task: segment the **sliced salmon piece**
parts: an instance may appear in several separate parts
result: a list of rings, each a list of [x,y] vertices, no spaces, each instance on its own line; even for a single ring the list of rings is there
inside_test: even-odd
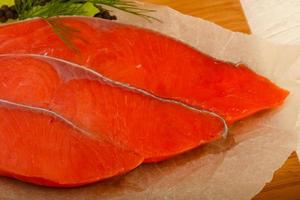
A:
[[[180,42],[152,31],[104,20],[85,17],[65,17],[58,20],[64,25],[81,32],[74,32],[70,31],[69,38],[77,48],[78,52],[74,53],[54,32],[47,22],[40,19],[31,20],[0,27],[0,53],[30,53],[43,54],[64,59],[90,68],[110,78],[148,91],[158,96],[177,100],[198,108],[213,111],[225,118],[228,123],[232,123],[259,111],[277,107],[282,104],[289,92],[278,87],[270,81],[252,71],[244,65],[236,65],[216,60]]]
[[[144,91],[108,79],[86,68],[56,59],[42,56],[22,55],[0,55],[0,99],[11,102],[40,109],[44,109],[55,113],[96,138],[114,145],[119,148],[134,152],[142,157],[144,162],[157,162],[189,150],[222,137],[227,131],[226,123],[221,117],[208,111],[195,109],[181,103],[156,97]]]
[[[68,122],[64,119],[58,117],[50,111],[29,107],[11,102],[0,100],[0,144],[1,148],[0,155],[0,175],[11,177],[28,182],[46,186],[65,187],[71,187],[83,185],[91,183],[127,172],[138,166],[144,160],[141,156],[133,152],[119,148],[92,135]]]

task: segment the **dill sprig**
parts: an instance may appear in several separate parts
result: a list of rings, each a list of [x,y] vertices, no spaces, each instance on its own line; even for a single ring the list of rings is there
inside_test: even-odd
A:
[[[39,5],[40,0],[24,0],[20,2],[20,0],[19,1],[20,3],[15,4],[17,13],[18,13],[19,19],[22,20],[29,18],[39,17],[46,18],[54,17],[64,15],[64,16],[73,15],[85,15],[84,4],[78,3],[81,0],[67,0],[69,1],[61,0],[53,0],[42,6]]]
[[[155,12],[155,10],[147,9],[138,7],[136,3],[132,1],[124,0],[85,0],[87,1],[94,4],[97,8],[98,5],[103,5],[118,9],[119,10],[139,16],[149,21],[153,20],[160,21],[160,20],[151,16],[147,15],[147,13]]]
[[[64,24],[59,21],[59,16],[78,15],[85,15],[84,5],[80,3],[79,4],[80,0],[53,0],[42,6],[40,6],[40,0],[15,0],[15,6],[20,20],[28,19],[29,18],[40,17],[44,19],[48,23],[55,33],[70,49],[76,53],[79,53],[78,50],[71,40],[74,38],[75,33],[80,32],[80,31],[68,26]]]
[[[150,12],[154,12],[154,10],[147,9],[141,8],[134,2],[129,0],[51,0],[45,4],[41,6],[41,0],[15,0],[15,8],[18,15],[19,20],[23,20],[29,18],[40,17],[46,20],[56,34],[69,48],[78,53],[76,46],[72,42],[72,38],[74,38],[75,33],[80,32],[80,30],[73,30],[75,29],[66,25],[59,21],[59,16],[67,16],[82,15],[86,15],[85,4],[90,3],[99,9],[103,8],[100,6],[108,6],[113,8],[118,9],[131,14],[139,16],[149,21],[154,20],[160,21],[159,20],[146,14]],[[79,37],[80,33],[75,36]]]
[[[140,8],[134,1],[124,0],[52,0],[41,7],[39,4],[41,0],[15,0],[16,11],[17,11],[20,20],[36,17],[40,17],[47,18],[51,17],[65,15],[63,16],[72,15],[85,15],[86,13],[84,7],[87,3],[91,3],[98,8],[102,5],[111,7],[129,13],[133,14],[148,20],[159,20],[151,16],[146,13],[155,12],[155,10]]]
[[[77,34],[81,31],[64,24],[59,21],[59,18],[45,18],[44,20],[51,26],[54,32],[65,44],[65,45],[75,53],[78,54],[80,53],[76,47],[77,46],[73,43],[71,38],[72,38],[76,37],[85,42],[85,40]]]

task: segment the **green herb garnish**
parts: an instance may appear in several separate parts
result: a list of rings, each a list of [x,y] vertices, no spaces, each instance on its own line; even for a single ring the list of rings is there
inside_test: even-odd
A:
[[[103,5],[115,8],[123,11],[129,13],[139,16],[145,19],[150,21],[153,20],[159,21],[159,20],[155,18],[145,14],[145,13],[154,12],[156,11],[154,10],[141,8],[137,6],[138,5],[134,2],[126,0],[87,0],[87,1],[92,3],[97,7]]]
[[[46,18],[59,16],[64,15],[64,16],[73,15],[86,15],[86,11],[84,8],[88,3],[93,5],[97,8],[103,10],[102,6],[106,6],[114,8],[139,16],[148,20],[157,20],[157,19],[146,14],[150,12],[154,12],[154,10],[146,9],[138,7],[138,6],[135,2],[126,0],[51,0],[41,7],[40,2],[45,0],[15,0],[16,10],[19,16],[19,20],[36,17],[41,17]]]
[[[61,0],[53,0],[49,2],[42,6],[39,4],[41,0],[15,0],[15,4],[16,10],[18,14],[18,19],[21,20],[37,17],[47,18],[60,16],[65,15],[63,16],[78,15],[85,15],[84,4],[80,3],[79,2],[78,4],[79,0],[67,0],[69,1]]]
[[[88,15],[85,7],[89,4],[99,11],[95,16],[97,17],[99,16],[103,18],[111,19],[112,20],[117,18],[110,15],[108,10],[104,9],[102,6],[110,7],[121,10],[125,12],[133,14],[143,18],[149,21],[154,20],[160,21],[155,18],[146,14],[150,12],[155,12],[152,10],[141,8],[134,2],[129,0],[14,0],[16,5],[7,8],[17,13],[17,19],[22,20],[36,17],[40,17],[47,21],[53,30],[66,45],[71,49],[77,52],[76,46],[72,42],[70,38],[76,33],[80,31],[68,26],[67,26],[60,22],[59,17],[60,16]],[[4,17],[4,21],[8,19]],[[1,22],[1,15],[0,20]]]

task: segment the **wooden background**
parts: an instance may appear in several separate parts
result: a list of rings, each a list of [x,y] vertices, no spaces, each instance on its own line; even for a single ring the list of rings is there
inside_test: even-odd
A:
[[[241,7],[239,0],[144,0],[145,2],[149,2],[158,4],[167,5],[186,14],[202,18],[213,22],[231,30],[246,33],[251,33]],[[300,200],[300,164],[297,157],[294,152],[287,160],[283,165],[274,175],[273,179],[271,183],[267,183],[263,190],[252,200]]]

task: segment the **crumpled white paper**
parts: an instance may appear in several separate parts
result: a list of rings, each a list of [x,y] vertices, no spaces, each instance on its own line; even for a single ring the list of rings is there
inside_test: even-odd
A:
[[[252,33],[261,37],[269,40],[276,43],[281,44],[300,45],[300,0],[259,0],[254,1],[248,0],[241,0],[242,5],[249,24],[251,29]],[[299,139],[297,152],[300,157],[300,141]],[[300,131],[298,134],[300,135]]]
[[[250,27],[253,34],[258,35],[271,41],[276,43],[285,44],[300,45],[300,0],[254,0],[241,0],[242,5]]]
[[[35,186],[6,178],[0,178],[0,199],[27,200],[48,200],[52,199],[59,200],[77,199],[82,200],[89,200],[108,199],[112,200],[171,199],[182,200],[186,199],[205,200],[246,200],[250,199],[261,190],[265,183],[271,180],[274,171],[280,167],[297,145],[297,132],[300,128],[299,116],[300,106],[300,47],[274,45],[256,37],[232,32],[206,21],[181,14],[168,7],[148,6],[158,11],[153,14],[156,18],[163,20],[163,23],[155,22],[150,23],[139,18],[123,13],[118,14],[122,22],[149,28],[174,37],[216,58],[236,63],[240,62],[244,63],[257,72],[269,78],[291,92],[285,104],[279,109],[261,113],[254,116],[235,125],[230,131],[229,137],[225,140],[216,142],[197,149],[185,154],[161,163],[143,165],[129,174],[82,188],[68,189],[53,189]]]

